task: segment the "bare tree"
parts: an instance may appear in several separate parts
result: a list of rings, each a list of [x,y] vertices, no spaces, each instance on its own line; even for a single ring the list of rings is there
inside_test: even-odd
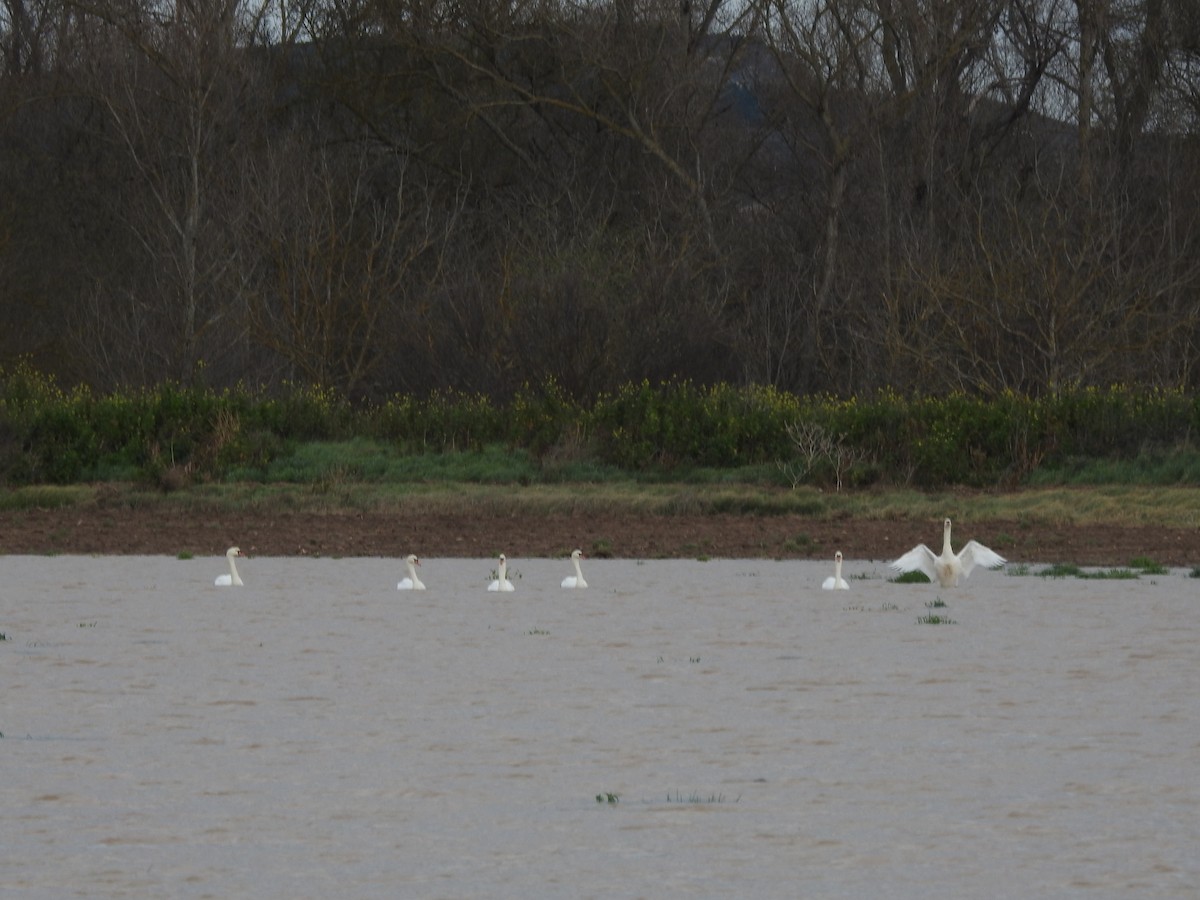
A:
[[[121,341],[150,340],[155,364],[140,377],[193,382],[202,366],[223,366],[231,351],[245,350],[233,287],[239,253],[237,219],[242,215],[232,161],[251,139],[252,112],[262,103],[245,56],[245,21],[239,0],[187,0],[161,14],[157,7],[99,7],[88,10],[107,23],[108,54],[93,61],[93,90],[108,115],[109,134],[123,152],[126,188],[121,215],[141,254],[140,272],[128,273],[126,282],[89,289],[92,315],[79,322],[81,335]],[[113,333],[115,322],[140,322],[143,332]]]
[[[286,376],[305,382],[335,388],[347,396],[357,396],[371,386],[389,349],[396,347],[395,334],[421,328],[418,310],[425,282],[437,279],[453,218],[435,207],[425,189],[409,182],[407,168],[363,145],[345,147],[342,152],[309,145],[293,134],[246,179],[246,193],[251,198],[252,216],[242,241],[258,255],[253,266],[246,266],[249,322],[255,344],[268,349],[284,362]]]

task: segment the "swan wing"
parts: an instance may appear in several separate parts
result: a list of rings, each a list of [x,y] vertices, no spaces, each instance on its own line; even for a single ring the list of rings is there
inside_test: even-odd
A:
[[[829,576],[823,581],[822,588],[826,590],[843,589],[848,589],[849,587],[847,582],[842,578],[836,578],[833,576]]]
[[[921,571],[932,581],[938,581],[939,577],[936,566],[937,557],[925,544],[920,544],[901,556],[890,564],[890,568],[901,573],[916,571]]]
[[[493,581],[488,585],[487,590],[491,592],[501,591],[500,581],[498,579]]]
[[[214,583],[215,586],[232,586],[232,576],[229,574],[222,574],[224,575],[217,576]]]
[[[959,559],[963,577],[967,577],[976,566],[992,569],[1000,567],[1006,563],[1006,559],[984,545],[972,540],[963,547],[959,554]]]
[[[577,587],[577,580],[576,576],[566,576],[561,583],[561,587],[565,589],[573,589]]]
[[[397,586],[397,590],[411,590],[415,589],[414,583],[412,579],[406,577],[399,582]]]

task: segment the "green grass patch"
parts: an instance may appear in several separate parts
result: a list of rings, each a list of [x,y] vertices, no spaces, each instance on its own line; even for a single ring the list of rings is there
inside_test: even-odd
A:
[[[406,454],[391,445],[368,439],[360,438],[341,442],[311,442],[298,445],[291,452],[272,461],[263,472],[261,481],[312,484],[351,482],[379,483],[451,482],[501,484],[529,483],[538,479],[538,467],[524,451],[513,451],[493,446],[481,450],[438,453]]]
[[[1131,560],[1129,564],[1129,568],[1139,570],[1142,574],[1151,575],[1164,575],[1169,573],[1169,569],[1165,566],[1148,557],[1140,556]]]
[[[899,575],[891,580],[895,583],[900,584],[928,584],[932,582],[925,573],[915,569],[914,571],[906,572]]]
[[[35,509],[51,509],[75,506],[92,499],[94,495],[93,489],[87,485],[31,485],[0,493],[0,510],[11,510],[15,511]]]
[[[1071,457],[1054,466],[1046,466],[1031,474],[1028,482],[1030,486],[1064,485],[1077,486],[1093,486],[1118,484],[1156,486],[1195,484],[1200,480],[1200,451],[1186,440],[1172,447],[1143,447],[1132,457],[1105,458]]]

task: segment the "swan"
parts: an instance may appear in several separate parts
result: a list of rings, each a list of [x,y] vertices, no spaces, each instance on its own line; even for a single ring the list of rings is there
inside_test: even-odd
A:
[[[835,574],[825,579],[823,583],[822,588],[826,590],[837,589],[850,589],[848,584],[841,574],[843,558],[841,551],[837,551],[834,558],[835,562]]]
[[[958,554],[954,553],[951,544],[951,520],[947,517],[944,521],[944,540],[941,555],[937,557],[925,544],[919,544],[890,564],[891,568],[900,572],[921,571],[945,588],[957,586],[961,578],[966,578],[977,565],[986,568],[998,568],[1007,561],[989,548],[973,540],[966,543]]]
[[[512,592],[516,589],[507,577],[506,555],[500,553],[498,567],[497,578],[488,585],[488,591]]]
[[[225,555],[227,559],[230,571],[229,574],[223,574],[217,577],[214,582],[215,586],[243,586],[243,583],[238,573],[234,559],[243,555],[237,546],[229,548]]]
[[[573,563],[575,574],[564,578],[561,584],[562,588],[572,589],[579,588],[588,588],[587,583],[582,574],[580,563],[580,559],[587,557],[579,549],[575,549],[571,554],[571,559]]]
[[[400,581],[397,586],[397,590],[425,590],[426,586],[417,575],[415,567],[420,565],[420,559],[414,554],[409,554],[405,560],[408,573],[408,576]]]

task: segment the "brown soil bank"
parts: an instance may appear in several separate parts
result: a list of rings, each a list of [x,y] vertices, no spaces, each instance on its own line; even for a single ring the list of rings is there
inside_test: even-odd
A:
[[[850,559],[891,559],[920,541],[940,550],[941,528],[934,520],[818,519],[792,515],[768,516],[713,514],[685,515],[468,515],[361,512],[216,512],[199,514],[165,510],[84,506],[0,512],[0,554],[77,554],[218,555],[234,543],[250,554],[269,556],[367,556],[400,557],[412,551],[427,557],[488,557],[504,551],[510,558],[559,556],[578,546],[591,555],[630,558],[685,558],[703,556],[734,558],[828,558],[839,549]],[[1139,557],[1174,567],[1200,566],[1200,529],[1092,524],[1062,526],[991,519],[955,527],[955,547],[974,537],[1014,562],[1065,563],[1092,566],[1125,566]]]

